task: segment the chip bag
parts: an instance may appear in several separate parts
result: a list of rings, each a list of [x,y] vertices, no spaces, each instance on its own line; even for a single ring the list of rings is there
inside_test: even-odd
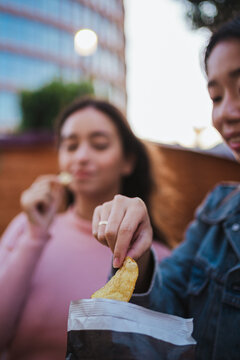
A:
[[[69,312],[68,325],[67,360],[144,360],[148,359],[155,360],[163,359],[174,360],[187,360],[194,359],[194,355],[196,342],[192,337],[193,324],[192,319],[187,319],[150,310],[134,304],[122,301],[98,298],[86,299],[71,302]]]

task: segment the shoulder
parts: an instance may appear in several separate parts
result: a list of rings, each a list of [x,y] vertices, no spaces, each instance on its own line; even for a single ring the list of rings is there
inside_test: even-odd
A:
[[[1,241],[3,242],[7,242],[10,241],[10,242],[15,239],[19,236],[25,231],[27,224],[27,218],[25,214],[24,213],[20,213],[11,221],[3,233],[1,237]]]
[[[27,218],[25,214],[23,213],[19,213],[18,215],[13,218],[5,230],[3,234],[4,237],[6,235],[4,234],[14,231],[19,231],[26,227],[27,222]]]

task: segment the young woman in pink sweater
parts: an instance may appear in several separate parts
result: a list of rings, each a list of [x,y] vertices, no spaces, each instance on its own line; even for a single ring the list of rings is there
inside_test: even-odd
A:
[[[118,193],[131,197],[140,197],[146,204],[151,215],[149,204],[153,186],[149,159],[144,145],[133,133],[121,112],[114,106],[105,101],[92,98],[85,98],[77,101],[64,110],[57,121],[57,134],[59,153],[59,169],[72,175],[68,189],[69,195],[67,211],[58,214],[59,206],[66,193],[66,188],[61,183],[58,175],[46,175],[39,178],[21,196],[22,213],[13,220],[3,235],[0,244],[0,353],[5,353],[6,359],[31,360],[59,360],[65,358],[66,347],[68,310],[70,301],[82,298],[89,298],[94,291],[103,285],[107,278],[112,255],[108,247],[103,247],[92,237],[91,222],[93,212],[97,205],[110,200]],[[169,254],[163,233],[158,230],[152,221],[153,230],[156,241],[154,246],[160,260]],[[105,223],[98,225],[105,227]]]

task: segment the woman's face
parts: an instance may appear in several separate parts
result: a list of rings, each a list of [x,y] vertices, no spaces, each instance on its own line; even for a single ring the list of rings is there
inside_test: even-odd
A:
[[[208,74],[208,88],[210,96],[213,102],[212,119],[214,127],[218,130],[227,144],[233,152],[237,160],[240,161],[240,40],[234,39],[230,39],[221,42],[215,46],[207,62]]]
[[[61,130],[61,138],[59,150],[59,160],[60,170],[69,172],[73,176],[73,180],[70,186],[71,190],[76,194],[95,196],[103,196],[107,199],[112,197],[120,191],[121,178],[125,175],[129,175],[132,171],[132,162],[124,157],[121,141],[116,127],[109,117],[100,111],[91,107],[87,107],[70,115],[65,122]]]

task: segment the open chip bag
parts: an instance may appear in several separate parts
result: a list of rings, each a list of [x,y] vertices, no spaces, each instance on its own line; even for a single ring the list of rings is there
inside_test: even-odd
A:
[[[70,306],[68,324],[67,360],[87,359],[92,360],[140,360],[145,359],[157,360],[162,359],[167,360],[194,359],[194,354],[196,343],[192,336],[193,324],[192,319],[187,319],[150,310],[134,304],[126,302],[108,299],[95,298],[93,299],[84,299],[72,302]]]

